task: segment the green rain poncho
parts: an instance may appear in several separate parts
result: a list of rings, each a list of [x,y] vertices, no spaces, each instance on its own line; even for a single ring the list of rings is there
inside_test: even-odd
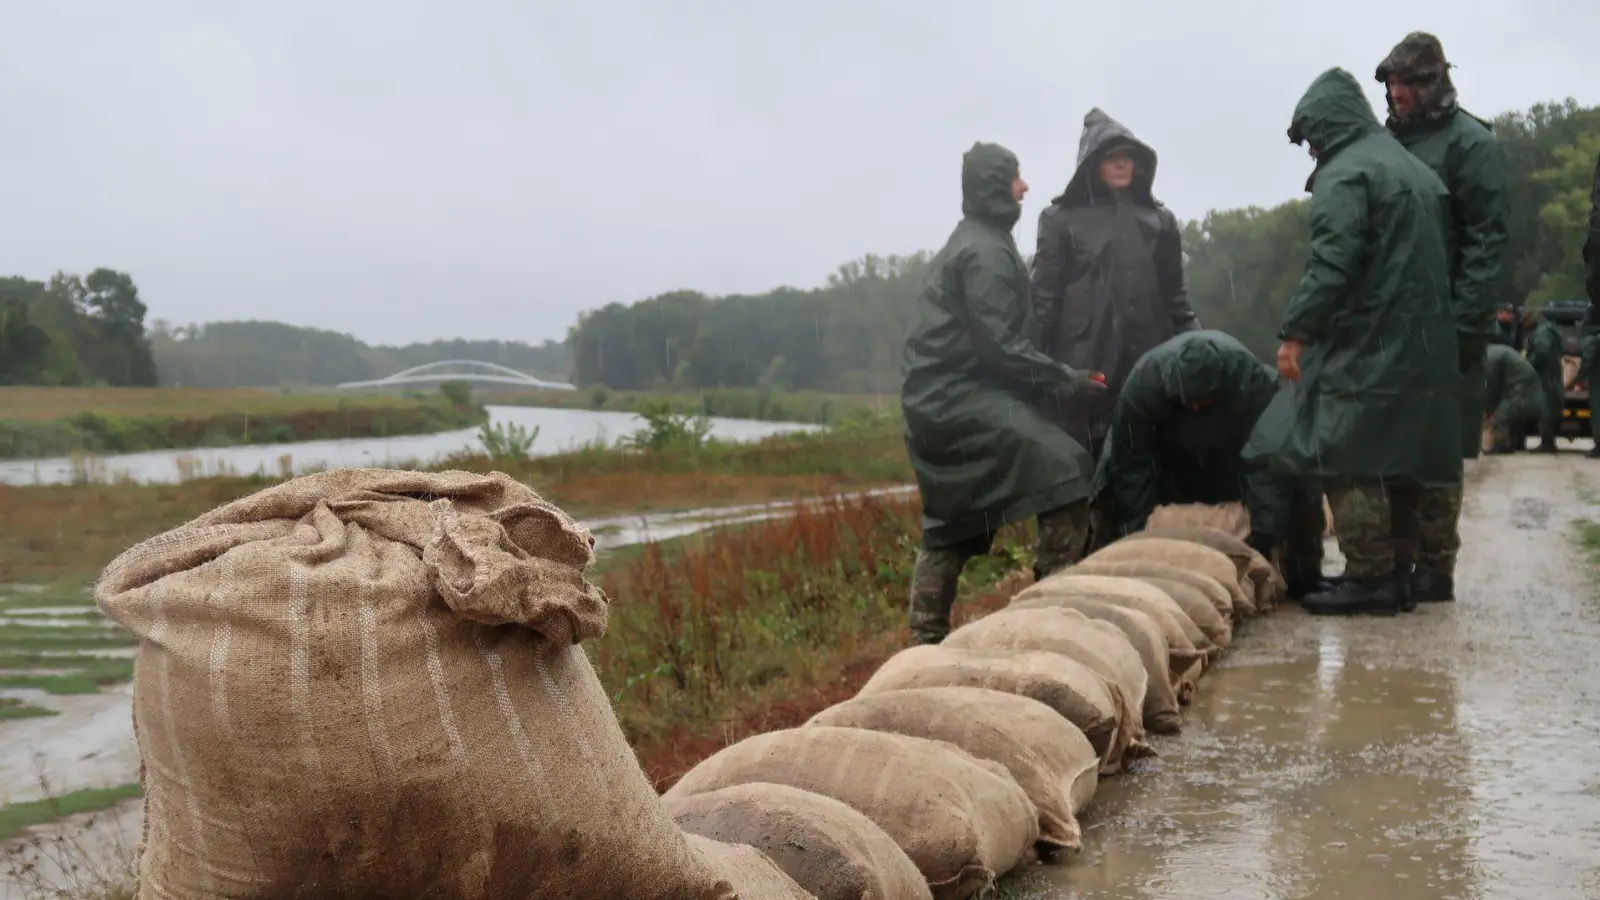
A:
[[[1393,481],[1428,488],[1458,485],[1463,466],[1459,437],[1460,377],[1449,268],[1449,194],[1439,178],[1381,127],[1355,78],[1342,69],[1333,69],[1316,79],[1295,109],[1290,136],[1318,150],[1318,165],[1311,179],[1311,254],[1300,286],[1291,302],[1279,337],[1304,341],[1300,381],[1274,401],[1246,452],[1247,460],[1284,466],[1294,474],[1318,478],[1329,486],[1352,481]]]
[[[1053,391],[1067,397],[1081,388],[1087,377],[1043,355],[1029,295],[1029,275],[1011,233],[1022,211],[1010,188],[1019,171],[1016,155],[998,145],[977,143],[964,156],[962,170],[963,218],[935,259],[905,346],[902,397],[908,451],[923,502],[924,547],[945,547],[996,530],[1003,525],[1090,498],[1094,464],[1087,451],[1039,413],[1041,399]]]

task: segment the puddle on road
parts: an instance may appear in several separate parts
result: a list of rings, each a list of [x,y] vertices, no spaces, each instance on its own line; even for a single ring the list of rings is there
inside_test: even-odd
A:
[[[1085,851],[1062,867],[1035,867],[1007,881],[1003,897],[1031,900],[1231,900],[1319,898],[1454,900],[1539,900],[1600,898],[1600,610],[1590,574],[1574,568],[1566,523],[1595,511],[1573,495],[1570,470],[1551,460],[1490,476],[1476,492],[1473,517],[1462,519],[1465,552],[1458,568],[1460,602],[1393,619],[1320,619],[1293,608],[1245,626],[1229,657],[1203,683],[1182,735],[1154,741],[1162,755],[1128,774],[1106,779],[1085,818]]]

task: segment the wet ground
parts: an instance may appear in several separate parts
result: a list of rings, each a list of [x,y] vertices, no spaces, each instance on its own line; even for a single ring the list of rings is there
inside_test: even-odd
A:
[[[1145,770],[1105,780],[1086,821],[1086,852],[1066,867],[1034,869],[1013,880],[1003,896],[1044,900],[1331,898],[1447,900],[1546,900],[1600,897],[1600,583],[1574,546],[1575,519],[1600,520],[1600,464],[1569,453],[1554,458],[1531,455],[1476,462],[1463,519],[1456,602],[1394,619],[1319,619],[1292,608],[1246,626],[1223,663],[1203,682],[1183,735],[1157,743],[1162,755]]]
[[[1570,452],[1555,458],[1530,455],[1475,462],[1464,517],[1457,603],[1394,619],[1319,619],[1290,608],[1245,627],[1227,657],[1202,684],[1183,736],[1156,741],[1163,756],[1133,773],[1106,780],[1086,818],[1086,851],[1065,866],[1033,869],[1007,882],[1001,895],[1016,900],[1179,900],[1327,898],[1465,900],[1600,898],[1600,582],[1574,544],[1575,520],[1600,520],[1600,464]],[[134,776],[126,698],[107,695],[93,714],[0,724],[0,775],[24,796],[36,779],[30,745],[73,787],[117,784]],[[757,514],[748,510],[644,523],[613,521],[609,543],[626,538],[615,525],[654,537],[696,523]],[[69,718],[111,744],[99,750],[74,743]],[[135,804],[111,830],[119,847],[139,823]],[[23,896],[0,872],[0,900]],[[69,827],[42,831],[42,837],[81,833]],[[107,841],[104,834],[73,839]]]

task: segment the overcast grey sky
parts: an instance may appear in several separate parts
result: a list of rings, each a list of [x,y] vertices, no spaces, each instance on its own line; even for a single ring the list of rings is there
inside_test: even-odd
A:
[[[1317,73],[1336,64],[1353,70],[1382,105],[1373,67],[1408,30],[1431,29],[1444,41],[1465,106],[1483,116],[1567,96],[1600,104],[1600,1],[1483,2],[1471,16],[1445,0],[1316,4],[1235,1],[1086,3],[1061,0],[811,0],[801,3],[701,0],[207,2],[0,0],[0,273],[40,277],[104,265],[130,271],[155,317],[180,322],[262,317],[350,332],[374,343],[449,337],[559,339],[582,309],[688,287],[716,294],[819,284],[837,264],[864,254],[937,248],[959,215],[959,155],[977,138],[1017,150],[1032,186],[1016,237],[1030,251],[1037,214],[1068,179],[1084,112],[1099,104],[1158,150],[1157,195],[1185,219],[1215,208],[1274,203],[1299,195],[1311,161],[1284,137],[1292,105]]]

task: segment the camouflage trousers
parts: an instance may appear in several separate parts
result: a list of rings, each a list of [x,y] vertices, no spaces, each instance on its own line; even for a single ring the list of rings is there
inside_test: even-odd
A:
[[[949,633],[951,613],[958,589],[960,576],[968,561],[990,551],[995,534],[989,533],[954,546],[921,550],[916,559],[912,579],[909,608],[909,624],[913,644],[937,644]],[[1036,580],[1075,563],[1084,555],[1091,529],[1088,501],[1081,501],[1037,516],[1038,536],[1033,570]]]
[[[1459,546],[1458,526],[1462,500],[1462,488],[1423,489],[1367,482],[1327,489],[1327,495],[1333,515],[1338,544],[1346,559],[1346,575],[1358,581],[1381,578],[1415,566],[1452,578]]]

